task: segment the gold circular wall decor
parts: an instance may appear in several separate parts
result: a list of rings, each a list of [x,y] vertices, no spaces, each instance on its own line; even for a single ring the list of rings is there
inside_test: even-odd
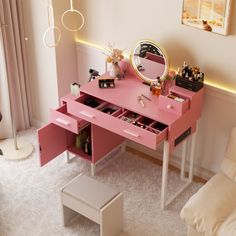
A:
[[[61,38],[61,32],[59,28],[55,26],[50,26],[52,27],[48,27],[45,31],[43,37],[43,41],[44,45],[50,48],[58,46],[59,43]],[[49,42],[48,37],[49,33],[51,33],[52,36],[53,34],[55,38],[55,42]]]

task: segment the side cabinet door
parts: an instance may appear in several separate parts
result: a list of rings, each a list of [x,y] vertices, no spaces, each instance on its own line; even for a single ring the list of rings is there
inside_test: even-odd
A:
[[[42,166],[46,164],[47,163],[66,150],[67,145],[67,141],[66,130],[54,124],[50,123],[50,124],[38,130],[38,137],[40,152],[40,165]]]

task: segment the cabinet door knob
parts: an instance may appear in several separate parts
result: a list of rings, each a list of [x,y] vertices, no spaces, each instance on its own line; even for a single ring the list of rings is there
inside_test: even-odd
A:
[[[173,106],[169,104],[168,106],[167,104],[167,109],[173,109]]]

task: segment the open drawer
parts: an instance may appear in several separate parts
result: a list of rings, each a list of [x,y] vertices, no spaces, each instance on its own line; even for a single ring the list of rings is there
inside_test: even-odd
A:
[[[56,109],[50,109],[50,122],[55,124],[59,126],[75,133],[79,133],[77,132],[89,122],[72,115],[67,112],[67,106],[66,104]]]
[[[185,113],[190,107],[190,102],[189,98],[184,97],[178,94],[174,93],[171,92],[171,93],[165,96],[161,95],[159,97],[159,108],[169,112],[172,112],[176,114],[181,115]]]
[[[139,115],[135,113],[118,107],[85,94],[78,99],[73,101],[69,101],[67,104],[68,113],[72,114],[94,124],[106,129],[131,140],[144,145],[153,149],[156,149],[157,145],[163,140],[167,139],[167,132],[168,128],[166,125],[150,119]],[[90,99],[90,104],[98,104],[95,108],[87,105],[87,99]],[[111,110],[113,110],[110,112],[105,112]]]

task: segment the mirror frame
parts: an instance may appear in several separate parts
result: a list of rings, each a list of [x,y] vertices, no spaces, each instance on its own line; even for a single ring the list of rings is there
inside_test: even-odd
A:
[[[165,63],[165,69],[163,75],[160,76],[160,79],[163,80],[168,73],[169,69],[169,62],[167,53],[163,47],[158,43],[152,40],[146,39],[145,39],[138,41],[135,45],[135,47],[131,50],[130,59],[130,63],[132,66],[135,72],[140,79],[144,80],[145,83],[151,84],[152,82],[156,82],[156,80],[150,79],[146,77],[138,70],[136,65],[135,64],[134,57],[134,53],[137,47],[140,46],[141,43],[148,43],[158,48],[158,50],[162,53]]]

